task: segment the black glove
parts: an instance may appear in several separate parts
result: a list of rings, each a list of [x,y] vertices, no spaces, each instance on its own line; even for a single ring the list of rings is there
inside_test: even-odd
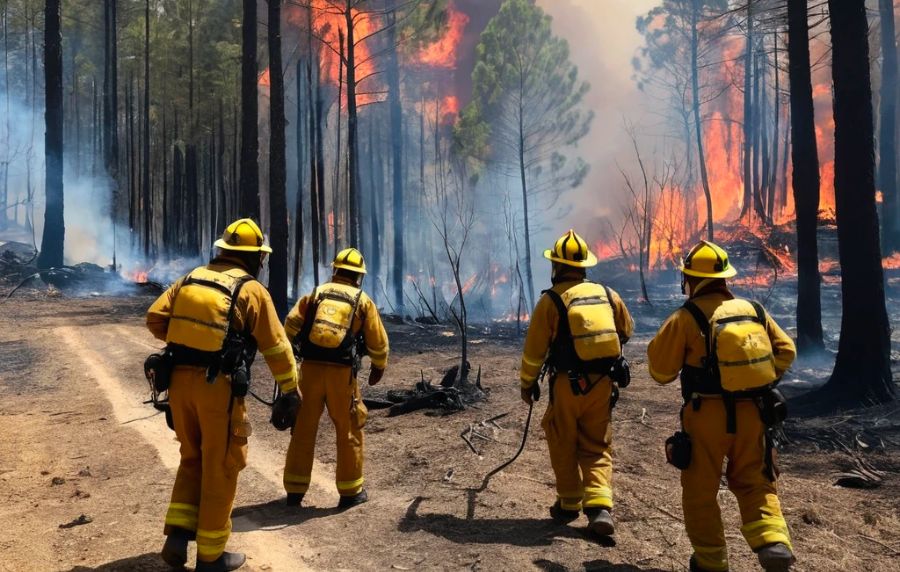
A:
[[[609,376],[611,380],[617,383],[620,388],[627,388],[631,381],[630,366],[624,356],[620,356],[615,362],[610,371]]]
[[[273,404],[270,422],[277,430],[282,431],[286,430],[294,426],[299,409],[302,403],[300,395],[298,391],[292,391],[278,397]]]
[[[380,368],[377,368],[373,366],[370,371],[368,381],[368,385],[373,386],[380,382],[383,377],[385,370]]]

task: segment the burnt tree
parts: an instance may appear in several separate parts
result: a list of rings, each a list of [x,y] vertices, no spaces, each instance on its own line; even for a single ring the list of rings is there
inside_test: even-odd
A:
[[[704,148],[702,123],[700,105],[699,66],[699,57],[698,53],[699,45],[699,21],[701,6],[701,0],[692,0],[691,19],[691,95],[695,134],[698,151],[698,160],[707,209],[707,240],[714,241],[714,224],[711,192]]]
[[[151,252],[151,233],[152,201],[150,172],[151,168],[150,161],[150,46],[149,42],[150,24],[150,0],[145,0],[144,74],[143,97],[143,122],[142,145],[142,177],[141,188],[143,219],[143,248],[144,256],[149,259]]]
[[[832,408],[882,403],[895,399],[897,391],[890,370],[890,326],[887,318],[877,210],[876,206],[873,114],[869,61],[868,30],[865,0],[829,0],[832,48],[832,70],[834,91],[835,147],[835,193],[843,306],[840,341],[834,371],[822,392]]]
[[[389,45],[387,61],[387,75],[390,121],[392,165],[394,254],[393,275],[395,305],[399,313],[403,313],[403,291],[405,248],[404,241],[404,226],[403,214],[404,210],[403,167],[402,106],[400,88],[400,76],[397,50],[396,13],[392,10],[388,15],[387,41]]]
[[[281,47],[281,0],[268,0],[268,44],[270,63],[270,102],[269,195],[270,217],[270,240],[273,251],[270,257],[269,289],[277,312],[282,319],[287,315],[288,307],[287,293],[288,279],[288,233],[286,187],[286,170],[284,86]]]
[[[824,346],[821,318],[821,300],[817,237],[818,209],[820,190],[820,179],[814,113],[809,46],[808,8],[806,0],[788,0],[788,42],[790,101],[791,146],[793,193],[796,211],[798,276],[797,325],[797,344],[799,353],[823,350]]]
[[[257,75],[258,71],[257,56],[257,25],[256,0],[243,0],[241,91],[241,139],[239,192],[241,200],[239,212],[241,216],[250,217],[258,221],[260,212],[258,150],[258,112]]]
[[[44,269],[61,266],[63,262],[65,230],[64,220],[63,159],[63,84],[62,43],[60,9],[60,0],[46,0],[45,7],[44,53],[46,112],[45,110],[46,201],[41,249],[37,261],[38,267]]]
[[[892,0],[879,0],[879,8],[881,23],[882,77],[880,95],[879,172],[879,186],[883,196],[882,215],[881,219],[883,242],[885,252],[896,252],[900,247],[900,197],[898,197],[897,172],[896,122],[898,65],[894,18],[894,8]]]

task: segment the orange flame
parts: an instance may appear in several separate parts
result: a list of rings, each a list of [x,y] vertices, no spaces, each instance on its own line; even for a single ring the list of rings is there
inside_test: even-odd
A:
[[[258,84],[259,87],[267,89],[271,87],[270,69],[267,67],[262,73],[259,77]]]
[[[415,57],[415,61],[420,64],[438,68],[455,69],[457,65],[457,51],[469,19],[468,15],[456,10],[451,2],[448,7],[449,15],[445,33],[434,42],[424,47]]]

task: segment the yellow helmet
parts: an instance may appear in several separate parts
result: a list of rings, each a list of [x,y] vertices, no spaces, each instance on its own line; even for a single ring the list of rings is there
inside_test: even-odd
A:
[[[720,246],[704,240],[694,246],[684,259],[680,268],[685,275],[706,278],[730,278],[737,274],[736,269],[730,265],[727,253]]]
[[[264,236],[258,225],[251,219],[246,218],[235,221],[227,226],[222,236],[219,240],[215,241],[214,246],[225,250],[247,252],[260,252],[271,253],[272,249],[268,245],[264,244]]]
[[[342,269],[361,274],[366,274],[366,265],[362,254],[356,248],[348,248],[339,252],[336,256],[332,264],[333,269]]]
[[[545,250],[543,256],[551,261],[574,267],[585,268],[595,266],[598,262],[596,256],[590,252],[586,241],[572,230],[570,230],[557,240],[552,250]]]

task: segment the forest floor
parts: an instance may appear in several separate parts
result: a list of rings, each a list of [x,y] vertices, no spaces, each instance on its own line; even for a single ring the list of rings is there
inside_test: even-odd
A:
[[[230,548],[247,552],[249,571],[320,570],[554,570],[684,571],[691,548],[683,528],[678,471],[663,462],[662,443],[675,429],[680,398],[677,384],[662,387],[649,380],[644,355],[657,317],[637,315],[639,333],[629,346],[634,378],[614,412],[616,527],[614,542],[601,542],[585,533],[583,519],[566,527],[550,523],[546,509],[556,499],[546,443],[539,422],[547,400],[538,403],[525,451],[515,463],[492,479],[484,492],[473,494],[486,473],[516,452],[528,409],[519,400],[517,372],[521,342],[506,326],[475,327],[472,331],[472,366],[481,366],[490,398],[478,407],[447,416],[423,411],[389,419],[383,411],[372,411],[366,431],[366,479],[371,502],[346,512],[336,513],[334,434],[327,416],[323,417],[308,508],[283,509],[282,467],[289,436],[270,428],[266,408],[251,399],[250,412],[254,425],[248,468],[240,476]],[[143,316],[152,296],[72,298],[31,289],[0,304],[0,570],[167,570],[157,555],[163,541],[162,523],[178,459],[178,445],[161,416],[142,403],[148,393],[141,366],[146,355],[160,346],[143,327]],[[780,496],[796,547],[798,571],[900,571],[900,405],[821,418],[791,420],[786,427],[790,441],[781,453]],[[436,381],[457,360],[457,339],[448,327],[389,324],[393,355],[386,379],[370,395],[410,386],[422,376]],[[723,484],[720,493],[733,571],[757,570],[755,558],[741,537],[736,502]],[[870,491],[836,487],[834,474],[850,467],[856,455],[884,473],[884,484]],[[477,441],[481,455],[474,455],[458,435],[470,425],[506,412],[496,426],[481,429],[492,439]],[[256,390],[266,395],[269,377],[258,362]],[[799,366],[800,378],[823,370]],[[68,527],[83,514],[90,523]]]

